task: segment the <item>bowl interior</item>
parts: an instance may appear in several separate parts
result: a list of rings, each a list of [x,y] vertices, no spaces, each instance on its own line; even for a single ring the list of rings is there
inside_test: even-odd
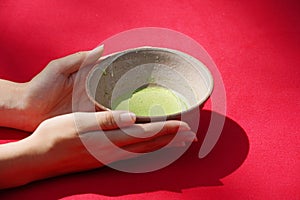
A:
[[[91,71],[87,80],[87,92],[92,101],[102,110],[113,109],[115,103],[119,101],[121,97],[131,95],[137,90],[143,87],[151,85],[158,85],[169,89],[173,91],[186,102],[187,107],[184,111],[197,107],[203,103],[208,98],[212,91],[213,85],[213,79],[208,69],[198,60],[182,52],[174,50],[161,48],[149,47],[142,47],[128,50],[111,55],[105,58],[97,65]],[[174,113],[175,116],[181,113]]]

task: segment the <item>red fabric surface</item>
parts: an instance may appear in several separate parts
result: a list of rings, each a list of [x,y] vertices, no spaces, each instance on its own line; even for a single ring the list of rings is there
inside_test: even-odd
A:
[[[170,28],[190,36],[204,46],[216,63],[222,75],[227,95],[227,117],[221,137],[213,151],[205,158],[200,160],[197,156],[201,143],[201,133],[204,133],[211,113],[207,110],[201,113],[201,128],[199,132],[200,142],[194,145],[178,160],[168,167],[155,172],[143,174],[129,174],[106,168],[44,180],[14,189],[0,191],[0,199],[108,199],[112,198],[125,199],[139,199],[143,198],[164,199],[300,199],[300,135],[300,114],[300,92],[299,88],[300,80],[300,3],[296,1],[258,1],[193,0],[177,1],[173,0],[157,1],[120,0],[112,1],[104,0],[100,1],[58,0],[49,1],[41,0],[1,0],[0,8],[0,78],[21,82],[29,80],[43,68],[51,60],[81,50],[91,49],[107,38],[119,32],[133,28],[149,26]],[[3,143],[24,138],[28,133],[2,128],[0,128],[0,142]]]

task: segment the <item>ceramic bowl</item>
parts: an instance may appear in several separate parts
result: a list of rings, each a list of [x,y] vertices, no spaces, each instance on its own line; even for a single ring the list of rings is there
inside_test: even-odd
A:
[[[141,122],[156,121],[168,119],[179,119],[181,115],[194,109],[197,109],[202,106],[212,93],[213,87],[213,79],[211,74],[207,67],[202,62],[187,54],[177,50],[155,47],[140,47],[138,48],[130,49],[103,57],[100,63],[94,66],[87,77],[86,88],[90,100],[94,103],[97,110],[112,110],[114,102],[119,98],[127,94],[131,94],[138,89],[147,85],[158,85],[169,89],[173,91],[185,100],[187,104],[187,108],[179,112],[168,115],[156,116],[137,116],[137,122]]]

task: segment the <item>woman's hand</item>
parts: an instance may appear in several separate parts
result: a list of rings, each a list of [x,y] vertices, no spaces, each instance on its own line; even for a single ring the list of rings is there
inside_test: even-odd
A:
[[[40,124],[33,134],[26,138],[17,142],[0,145],[0,188],[12,187],[22,185],[37,180],[68,173],[96,168],[110,163],[132,157],[117,148],[113,148],[114,145],[128,151],[135,152],[146,152],[156,150],[172,141],[171,146],[183,146],[185,142],[190,142],[195,140],[195,135],[186,123],[178,121],[173,121],[159,122],[144,124],[135,124],[135,114],[124,111],[105,111],[107,112],[89,113],[75,113],[58,116],[44,121]],[[87,149],[92,149],[101,153],[101,162],[94,158]],[[177,134],[176,140],[171,139]]]
[[[59,115],[70,113],[74,111],[91,111],[91,104],[86,94],[84,86],[87,75],[93,66],[97,63],[103,52],[103,46],[100,46],[95,49],[90,51],[82,51],[50,62],[42,72],[41,72],[30,81],[26,83],[16,83],[0,79],[0,126],[9,127],[29,131],[34,131],[43,120]],[[72,99],[73,90],[75,91],[77,98]],[[77,110],[72,109],[72,105],[77,105]],[[77,82],[75,90],[74,89],[75,82]],[[87,104],[89,108],[86,108]]]
[[[24,114],[28,120],[26,121],[25,130],[32,131],[44,120],[59,115],[70,113],[72,112],[72,104],[79,104],[79,102],[72,102],[72,95],[76,78],[80,78],[81,83],[76,85],[82,86],[80,88],[76,88],[76,93],[79,98],[74,98],[74,101],[80,101],[81,105],[88,104],[88,98],[86,94],[84,86],[87,75],[93,65],[98,61],[102,54],[103,50],[103,46],[101,46],[91,51],[83,51],[52,61],[46,66],[46,68],[26,84],[23,97],[24,107]],[[93,111],[85,109],[79,111]]]

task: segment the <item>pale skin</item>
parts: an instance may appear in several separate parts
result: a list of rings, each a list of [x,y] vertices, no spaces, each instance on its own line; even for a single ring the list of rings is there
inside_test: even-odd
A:
[[[92,137],[105,142],[100,138],[107,137],[116,145],[132,152],[146,152],[155,150],[169,143],[176,133],[178,137],[171,142],[171,147],[183,146],[189,142],[195,141],[196,136],[185,122],[177,121],[172,121],[141,124],[135,124],[136,116],[126,111],[91,112],[88,107],[84,106],[88,101],[84,88],[77,88],[81,97],[77,100],[71,97],[76,76],[85,77],[91,68],[101,57],[103,47],[99,47],[91,51],[85,51],[73,54],[50,62],[44,70],[27,83],[16,83],[0,79],[0,126],[14,128],[34,133],[22,140],[0,145],[0,189],[20,186],[34,181],[64,174],[97,168],[105,165],[90,154],[82,142],[81,137]],[[106,164],[113,162],[130,158],[127,154],[121,153],[112,148],[110,143],[100,142],[98,149],[109,158]],[[72,103],[79,106],[74,110]],[[134,137],[127,133],[134,132]],[[152,136],[145,138],[147,134]],[[78,122],[83,125],[78,126]]]

